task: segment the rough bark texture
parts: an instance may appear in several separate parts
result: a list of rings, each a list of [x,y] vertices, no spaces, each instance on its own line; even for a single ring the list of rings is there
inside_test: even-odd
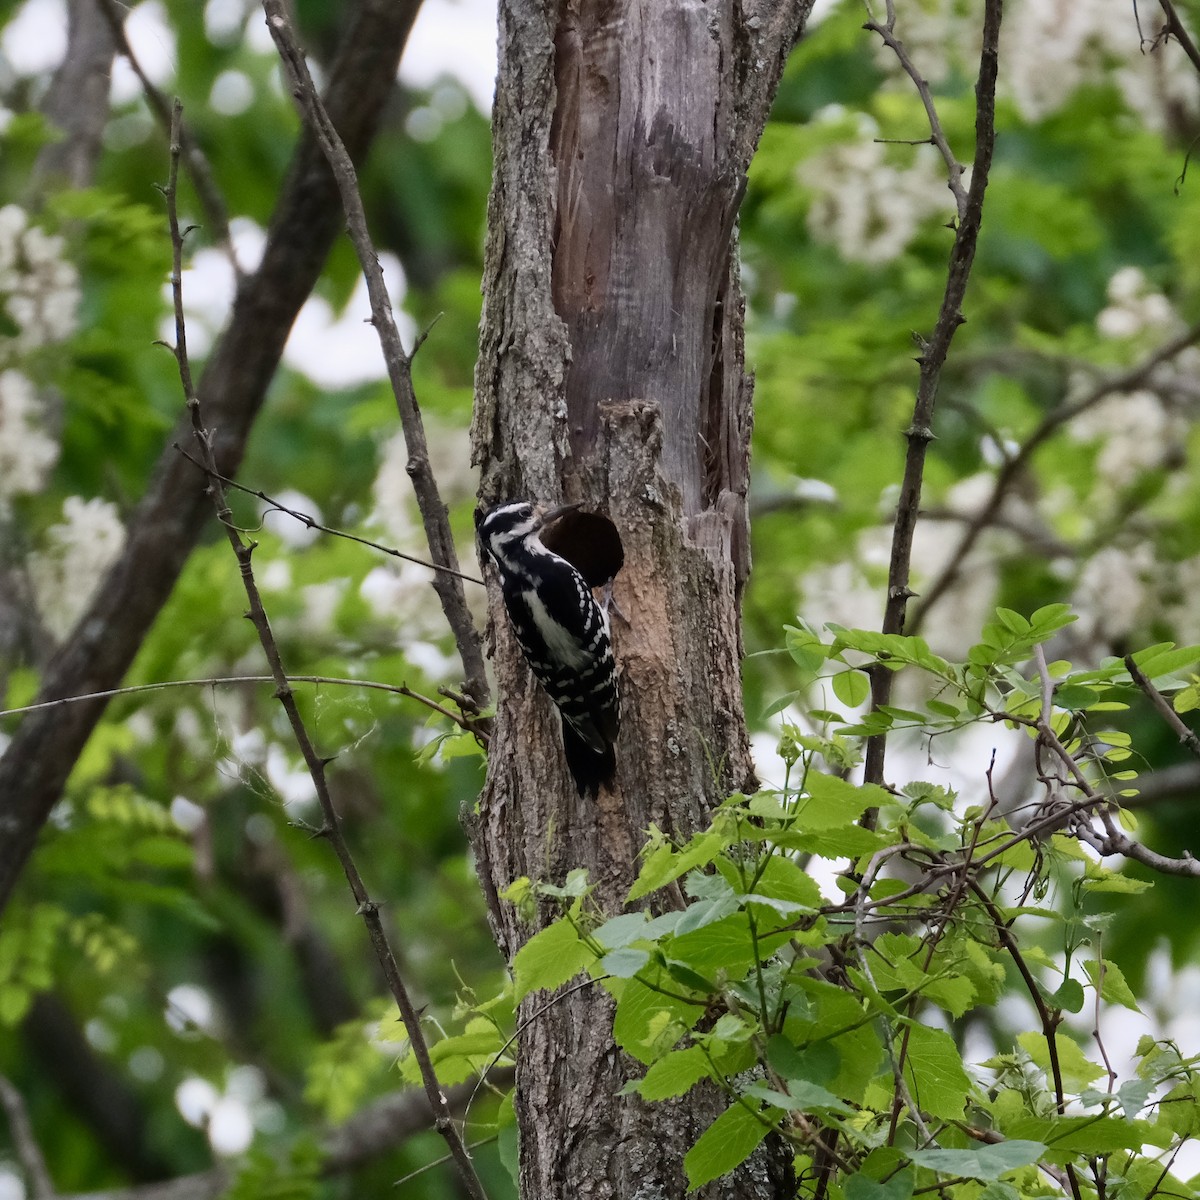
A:
[[[533,684],[501,617],[491,627],[501,702],[475,839],[485,888],[500,890],[520,875],[560,883],[569,868],[586,867],[605,911],[619,911],[648,825],[686,838],[728,791],[753,785],[740,688],[740,594],[748,569],[746,514],[751,387],[743,363],[742,314],[732,231],[747,167],[783,63],[810,5],[709,0],[502,0],[495,154],[474,439],[486,499],[579,500],[608,514],[619,528],[627,554],[615,595],[629,622],[613,619],[623,707],[617,785],[594,802],[578,797],[567,776],[551,703]],[[615,1093],[638,1069],[612,1047],[611,1007],[601,988],[585,988],[565,996],[521,1034],[517,1110],[522,1142],[522,1195],[539,1199],[683,1197],[682,1156],[726,1102],[715,1095],[653,1106]],[[698,1195],[758,1198],[789,1195],[786,1166],[765,1154]],[[510,907],[493,911],[499,945],[511,957],[533,931]]]

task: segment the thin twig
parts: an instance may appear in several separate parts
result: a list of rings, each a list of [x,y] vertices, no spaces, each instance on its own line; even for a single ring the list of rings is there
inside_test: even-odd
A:
[[[940,378],[955,332],[964,321],[962,306],[974,259],[982,218],[983,206],[995,141],[995,99],[1002,0],[986,0],[979,74],[976,86],[976,144],[969,190],[959,207],[960,217],[950,257],[947,282],[940,311],[931,339],[921,348],[920,371],[912,422],[906,432],[908,448],[893,534],[883,632],[890,635],[904,633],[907,602],[912,594],[909,586],[912,546],[920,502],[924,465],[929,444],[933,439],[932,423]],[[887,735],[879,734],[868,739],[864,781],[883,784]],[[881,664],[872,669],[872,712],[890,701],[893,673]],[[922,93],[936,138],[940,131],[926,85]],[[960,172],[951,171],[951,186],[957,198],[961,189]],[[891,37],[890,22],[883,26],[872,23],[886,40]],[[957,167],[947,146],[942,155]],[[914,71],[910,71],[921,92],[921,83]]]
[[[407,471],[412,480],[433,561],[457,573],[458,562],[447,513],[431,468],[422,419],[413,388],[410,357],[403,349],[377,253],[370,237],[354,166],[321,101],[280,0],[262,0],[268,26],[301,111],[329,164],[342,199],[348,231],[360,261],[371,302],[372,321],[378,334],[409,455]],[[479,635],[473,623],[460,580],[449,574],[439,574],[434,582],[463,663],[465,678],[464,688],[480,705],[487,705],[489,693]]]
[[[894,53],[904,70],[910,77],[924,106],[930,126],[930,136],[922,139],[875,139],[876,141],[897,142],[914,145],[929,144],[935,145],[943,158],[947,171],[948,185],[954,197],[959,222],[964,221],[967,211],[968,195],[962,184],[963,167],[953,152],[941,124],[928,82],[914,63],[902,41],[895,34],[895,6],[889,2],[887,6],[887,18],[882,23],[870,18],[863,28],[880,36],[885,45]]]
[[[0,711],[0,718],[30,713],[69,704],[149,693],[173,688],[226,686],[253,683],[275,683],[274,675],[240,675],[195,679],[162,681],[70,696]],[[386,684],[380,681],[318,675],[288,675],[289,684],[304,683],[319,685],[332,685],[382,691],[410,698],[451,720],[465,730],[487,741],[489,734],[485,721],[480,721],[473,715],[456,714],[430,698],[403,685]]]
[[[56,1200],[57,1195],[46,1161],[35,1136],[22,1095],[6,1077],[0,1075],[0,1106],[4,1111],[7,1118],[11,1140],[19,1162],[28,1180],[32,1200]]]
[[[1200,322],[1158,348],[1133,367],[1101,381],[1077,400],[1063,404],[1048,414],[1015,453],[1007,457],[997,473],[991,492],[968,526],[939,576],[923,593],[908,623],[909,633],[918,632],[927,613],[956,580],[966,557],[984,531],[993,522],[1009,490],[1018,479],[1035,452],[1060,428],[1112,395],[1137,390],[1158,367],[1174,358],[1200,340]]]
[[[1183,722],[1163,695],[1139,667],[1131,654],[1124,657],[1124,664],[1133,681],[1147,697],[1153,706],[1186,749],[1200,759],[1200,737]]]
[[[183,160],[199,201],[213,241],[224,249],[237,278],[241,279],[242,273],[231,236],[227,208],[208,161],[195,138],[186,125],[180,125],[179,132]],[[116,48],[128,62],[141,84],[149,105],[167,135],[174,137],[172,108],[166,97],[149,78],[129,43],[117,0],[96,0],[102,14],[109,25]]]
[[[440,564],[428,561],[366,538],[323,524],[304,512],[291,508],[258,489],[251,488],[223,475],[216,476],[224,486],[257,498],[275,510],[291,517],[307,527],[333,536],[361,544],[393,557],[422,566],[434,571],[449,574],[467,582],[485,586],[481,579]],[[175,442],[175,447],[190,461],[204,471],[204,465],[185,448]]]
[[[325,821],[319,833],[327,839],[339,861],[406,1030],[434,1118],[435,1127],[448,1144],[471,1200],[486,1200],[486,1195],[475,1173],[434,1070],[420,1024],[420,1016],[409,995],[382,924],[378,904],[371,899],[346,842],[328,786],[325,759],[318,754],[298,707],[253,574],[252,559],[255,543],[245,541],[232,522],[226,494],[218,476],[211,435],[203,424],[200,398],[195,394],[187,352],[181,278],[183,239],[178,220],[176,193],[181,148],[178,135],[182,107],[176,100],[172,126],[170,173],[165,191],[173,252],[172,285],[176,332],[175,355],[196,441],[209,474],[209,490],[218,516],[238,562],[250,609],[249,614],[276,682],[277,693],[311,777]]]
[[[1200,71],[1200,50],[1179,18],[1171,0],[1158,0],[1166,18],[1166,32],[1176,39],[1193,65]]]

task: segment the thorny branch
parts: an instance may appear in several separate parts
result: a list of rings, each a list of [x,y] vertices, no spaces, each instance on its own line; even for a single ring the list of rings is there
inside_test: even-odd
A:
[[[894,0],[887,0],[886,18],[882,23],[873,18],[864,24],[863,28],[880,36],[885,45],[895,54],[902,67],[912,80],[925,109],[930,127],[930,137],[923,139],[910,141],[905,144],[932,144],[937,148],[945,163],[949,186],[954,198],[959,222],[966,218],[969,199],[967,191],[962,184],[963,166],[958,160],[949,144],[936,109],[929,84],[913,61],[902,41],[895,34],[896,17]],[[902,141],[899,139],[879,139],[890,141]]]
[[[422,419],[413,389],[410,357],[403,349],[379,260],[369,233],[355,168],[321,101],[280,0],[262,0],[267,23],[301,111],[325,155],[340,193],[350,236],[359,258],[371,301],[372,320],[380,340],[409,455],[407,470],[412,480],[433,560],[457,573],[458,562],[446,510],[431,468]],[[487,704],[488,690],[480,638],[467,607],[461,581],[452,574],[438,574],[433,583],[456,642],[465,672],[464,691],[482,706]]]
[[[371,899],[346,842],[328,786],[326,771],[327,759],[319,756],[296,703],[253,573],[252,560],[255,543],[245,541],[232,522],[226,494],[219,478],[211,435],[203,423],[200,400],[194,389],[187,351],[181,280],[184,232],[179,227],[176,194],[181,146],[178,135],[182,106],[176,101],[173,115],[169,180],[165,191],[173,254],[172,277],[176,340],[174,351],[195,437],[206,470],[209,491],[218,516],[237,559],[250,608],[249,614],[269,663],[280,700],[316,790],[324,821],[319,834],[327,839],[339,861],[406,1030],[434,1117],[435,1127],[448,1144],[471,1200],[487,1200],[453,1120],[448,1102],[438,1082],[420,1025],[420,1016],[409,995],[383,927],[378,904]]]
[[[955,332],[964,321],[962,306],[974,259],[982,218],[984,197],[995,143],[995,102],[1002,0],[986,0],[979,74],[976,86],[976,144],[969,190],[960,209],[960,216],[950,257],[947,282],[938,319],[930,340],[921,347],[919,380],[912,421],[907,431],[908,451],[894,526],[883,631],[886,635],[904,633],[907,601],[912,594],[909,585],[912,545],[920,503],[924,465],[929,443],[933,440],[932,424],[940,378]],[[864,777],[866,782],[883,784],[887,735],[879,734],[868,739]],[[893,674],[886,667],[876,665],[871,674],[871,706],[874,711],[890,700]],[[894,14],[889,0],[889,27]]]

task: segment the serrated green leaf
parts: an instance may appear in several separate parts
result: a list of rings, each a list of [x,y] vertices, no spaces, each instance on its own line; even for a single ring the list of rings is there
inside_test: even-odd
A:
[[[1043,1143],[1045,1155],[1053,1161],[1064,1161],[1077,1154],[1099,1155],[1122,1150],[1137,1150],[1148,1140],[1149,1126],[1145,1121],[1131,1121],[1117,1116],[1068,1116],[1038,1117],[1031,1115],[1021,1115],[1006,1123],[1003,1131],[1013,1139],[1032,1138]]]
[[[625,947],[610,952],[600,960],[600,969],[606,973],[619,978],[631,978],[649,962],[651,956],[648,950],[632,947]]]
[[[580,937],[574,926],[564,918],[547,927],[528,940],[515,956],[512,964],[515,986],[515,998],[519,1001],[535,989],[555,989],[588,967],[595,959],[593,951]]]
[[[660,985],[672,992],[678,992],[678,984],[672,985],[670,977],[661,972],[652,978],[635,977],[623,982],[614,1018],[613,1033],[618,1045],[635,1059],[648,1065],[671,1048],[685,1032],[693,1026],[703,1013],[703,1004],[691,1004],[657,989]]]
[[[909,1169],[890,1174],[885,1180],[877,1180],[861,1171],[846,1177],[843,1186],[844,1200],[908,1200],[913,1195],[915,1174]]]
[[[729,843],[723,834],[712,831],[697,835],[683,850],[677,851],[669,845],[663,845],[654,850],[643,865],[638,877],[626,898],[626,903],[630,903],[655,891],[697,867],[708,865]]]
[[[801,800],[797,807],[796,826],[803,831],[826,830],[854,823],[870,808],[876,808],[890,801],[890,794],[878,785],[855,785],[837,777],[816,772],[810,772],[807,782],[808,797]]]
[[[1077,1043],[1067,1036],[1056,1036],[1056,1057],[1064,1082],[1069,1087],[1082,1087],[1105,1074],[1105,1068],[1089,1060]],[[1029,1055],[1036,1065],[1047,1071],[1052,1070],[1046,1036],[1036,1031],[1018,1034],[1017,1042]]]
[[[937,1119],[959,1120],[974,1085],[964,1067],[961,1056],[952,1038],[945,1031],[913,1023],[908,1029],[908,1051],[905,1062],[905,1074],[914,1099],[921,1109]]]
[[[1018,1139],[1011,1139],[995,1144],[983,1144],[967,1149],[933,1149],[908,1151],[913,1163],[945,1175],[960,1176],[987,1181],[998,1179],[1002,1174],[1036,1163],[1046,1151],[1046,1145],[1037,1141]]]
[[[1090,959],[1083,963],[1084,970],[1093,984],[1099,986],[1101,998],[1108,1002],[1119,1004],[1135,1012],[1142,1012],[1135,996],[1128,984],[1121,969],[1111,961],[1106,959],[1099,962]]]
[[[709,1076],[711,1071],[707,1055],[700,1046],[693,1045],[680,1050],[670,1052],[651,1065],[642,1078],[629,1086],[646,1100],[663,1100],[684,1094],[700,1080]]]
[[[684,1165],[690,1191],[730,1172],[749,1157],[770,1131],[770,1124],[759,1119],[756,1114],[740,1103],[735,1103],[717,1118],[705,1131],[685,1156]]]

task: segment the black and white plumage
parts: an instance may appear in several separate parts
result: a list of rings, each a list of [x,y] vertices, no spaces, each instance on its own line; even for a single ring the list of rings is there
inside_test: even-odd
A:
[[[496,505],[476,520],[481,545],[498,569],[505,606],[516,637],[531,670],[560,711],[566,761],[581,795],[597,793],[600,784],[611,784],[615,769],[614,749],[619,727],[619,697],[607,613],[596,601],[590,587],[577,568],[541,543],[540,530],[576,506],[541,513],[530,503],[513,502]]]

